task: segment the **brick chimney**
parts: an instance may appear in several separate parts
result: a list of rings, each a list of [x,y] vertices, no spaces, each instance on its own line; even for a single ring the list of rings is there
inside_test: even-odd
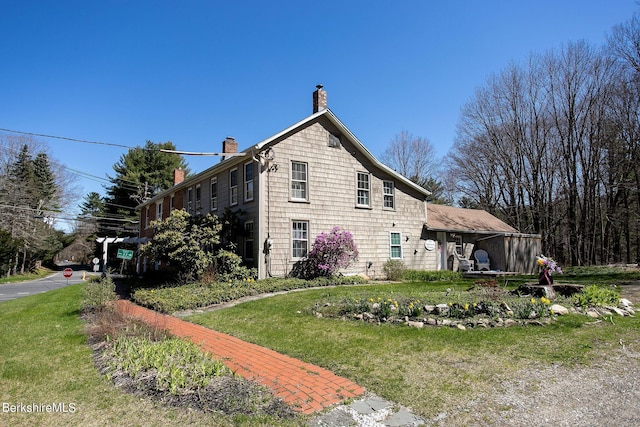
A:
[[[180,183],[184,181],[185,175],[185,171],[181,169],[174,169],[174,176],[173,181],[174,185],[180,184]]]
[[[320,84],[316,86],[317,90],[313,92],[313,114],[327,109],[327,94],[325,90],[323,90],[323,86],[324,85]]]
[[[231,154],[238,153],[238,144],[234,137],[229,136],[228,135],[222,143],[222,152],[225,153]],[[228,157],[224,156],[223,155],[221,160],[224,160]]]

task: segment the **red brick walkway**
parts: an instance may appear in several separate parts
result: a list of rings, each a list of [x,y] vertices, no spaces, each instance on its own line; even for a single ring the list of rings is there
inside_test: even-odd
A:
[[[119,300],[116,306],[119,312],[141,319],[159,328],[167,330],[174,335],[184,337],[201,346],[203,350],[210,352],[215,358],[220,360],[238,375],[266,386],[277,396],[300,412],[308,414],[318,411],[347,399],[362,395],[365,390],[350,380],[340,377],[325,369],[281,354],[266,348],[243,341],[231,336],[170,316],[161,314],[136,305],[126,300]]]

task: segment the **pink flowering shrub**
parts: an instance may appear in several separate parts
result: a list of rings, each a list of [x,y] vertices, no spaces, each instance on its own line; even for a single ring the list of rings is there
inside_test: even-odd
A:
[[[308,267],[312,275],[316,276],[330,276],[336,274],[339,269],[348,267],[358,256],[358,250],[353,238],[352,233],[336,225],[330,232],[324,232],[317,236],[310,251],[307,256]]]

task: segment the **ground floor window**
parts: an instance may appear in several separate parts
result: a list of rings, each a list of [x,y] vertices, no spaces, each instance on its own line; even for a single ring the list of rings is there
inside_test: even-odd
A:
[[[390,259],[401,259],[402,257],[401,233],[397,232],[390,232]]]
[[[244,258],[247,260],[254,260],[254,221],[249,221],[244,224],[245,236],[245,240],[244,250],[245,248]]]
[[[306,256],[308,251],[308,221],[292,221],[292,257],[297,260]]]

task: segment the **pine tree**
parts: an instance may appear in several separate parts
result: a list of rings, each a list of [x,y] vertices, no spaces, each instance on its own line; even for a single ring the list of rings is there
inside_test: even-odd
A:
[[[52,221],[48,220],[46,212],[55,207],[58,188],[46,154],[40,152],[34,160],[29,144],[23,144],[16,158],[4,166],[6,173],[0,186],[0,197],[2,207],[0,211],[1,222],[0,227],[5,230],[14,242],[20,242],[20,249],[15,249],[10,269],[14,274],[18,272],[23,273],[28,269],[32,268],[36,260],[42,260],[43,255],[50,256],[54,249],[60,246],[59,237],[52,228]]]
[[[129,150],[127,154],[123,155],[113,167],[116,176],[110,178],[112,185],[107,188],[106,207],[105,211],[107,216],[137,221],[138,217],[135,212],[135,207],[156,194],[173,186],[173,174],[175,169],[183,169],[188,174],[187,164],[182,157],[176,154],[162,153],[160,149],[171,150],[177,150],[172,142],[158,143],[147,141],[145,147],[138,147]],[[120,222],[114,222],[110,229],[117,234],[137,234],[138,229],[136,225]]]
[[[41,209],[54,210],[60,207],[56,196],[58,193],[54,175],[51,169],[48,157],[46,153],[39,153],[33,161],[34,185],[35,195],[38,202],[38,208]]]

